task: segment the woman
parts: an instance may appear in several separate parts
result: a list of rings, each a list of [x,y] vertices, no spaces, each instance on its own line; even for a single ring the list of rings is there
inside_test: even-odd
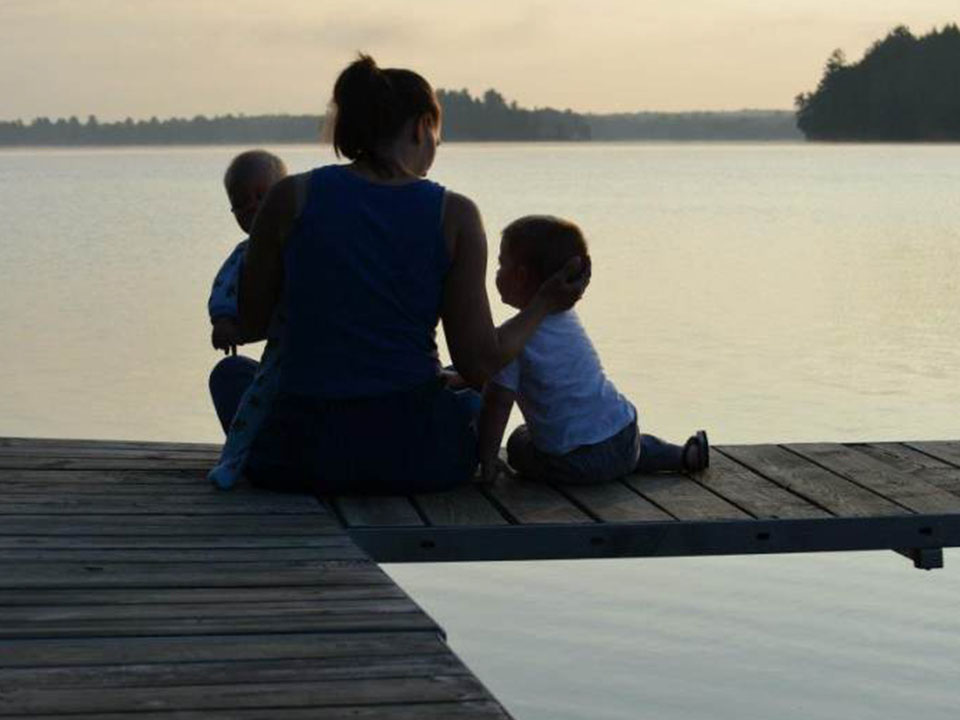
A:
[[[441,382],[434,330],[441,318],[453,363],[467,382],[476,387],[515,357],[546,314],[570,307],[581,295],[590,275],[575,262],[545,283],[533,303],[498,329],[493,325],[485,285],[486,241],[479,212],[471,200],[426,179],[440,139],[441,111],[431,86],[412,70],[378,68],[370,57],[362,56],[341,73],[334,87],[334,149],[352,163],[327,166],[279,182],[267,197],[255,221],[241,281],[240,322],[247,339],[262,338],[282,292],[287,303],[280,394],[251,450],[248,473],[256,484],[278,488],[311,488],[319,492],[413,492],[445,489],[467,481],[477,465],[473,407]]]

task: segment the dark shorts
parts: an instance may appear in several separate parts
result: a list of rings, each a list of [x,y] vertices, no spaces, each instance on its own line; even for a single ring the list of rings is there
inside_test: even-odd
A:
[[[479,395],[472,391],[451,391],[437,381],[408,392],[370,398],[332,399],[304,397],[281,393],[251,448],[246,473],[255,485],[278,490],[308,490],[323,494],[358,493],[404,494],[448,489],[470,481],[477,467],[476,417],[479,410]]]

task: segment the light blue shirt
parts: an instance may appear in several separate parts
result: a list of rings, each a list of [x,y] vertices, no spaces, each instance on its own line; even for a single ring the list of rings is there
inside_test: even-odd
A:
[[[519,357],[496,375],[493,382],[516,393],[517,401],[534,443],[539,450],[552,454],[565,454],[580,446],[598,443],[611,437],[636,419],[636,409],[605,376],[599,358],[576,313],[571,310],[548,316],[528,341]]]

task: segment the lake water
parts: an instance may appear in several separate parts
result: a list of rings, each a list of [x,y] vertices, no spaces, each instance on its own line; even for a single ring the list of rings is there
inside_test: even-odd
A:
[[[960,146],[843,146],[720,144],[444,145],[432,176],[478,201],[493,250],[501,227],[520,214],[548,211],[580,222],[591,244],[595,277],[578,310],[616,384],[639,406],[644,429],[678,441],[702,426],[716,443],[957,438],[960,429]],[[843,555],[399,566],[387,569],[448,631],[451,644],[519,720],[586,718],[860,719],[955,718],[960,704],[960,553],[947,553],[945,570],[922,574],[892,552]],[[21,150],[0,152],[0,301],[0,435],[218,441],[221,435],[206,394],[206,374],[218,357],[210,347],[205,303],[213,273],[240,236],[219,183],[223,169],[238,147],[99,150]],[[275,147],[293,171],[331,160],[323,147]],[[509,312],[492,299],[498,319]]]

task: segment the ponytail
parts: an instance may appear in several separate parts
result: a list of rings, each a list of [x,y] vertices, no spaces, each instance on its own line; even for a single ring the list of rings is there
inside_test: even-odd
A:
[[[381,70],[370,55],[360,54],[359,58],[342,71],[335,84],[333,94],[333,108],[335,116],[333,130],[333,146],[338,157],[342,155],[352,160],[364,159],[376,167],[385,164],[380,155],[383,145],[395,139],[408,119],[428,115],[439,126],[441,111],[432,88],[422,76],[410,70],[389,68]]]

